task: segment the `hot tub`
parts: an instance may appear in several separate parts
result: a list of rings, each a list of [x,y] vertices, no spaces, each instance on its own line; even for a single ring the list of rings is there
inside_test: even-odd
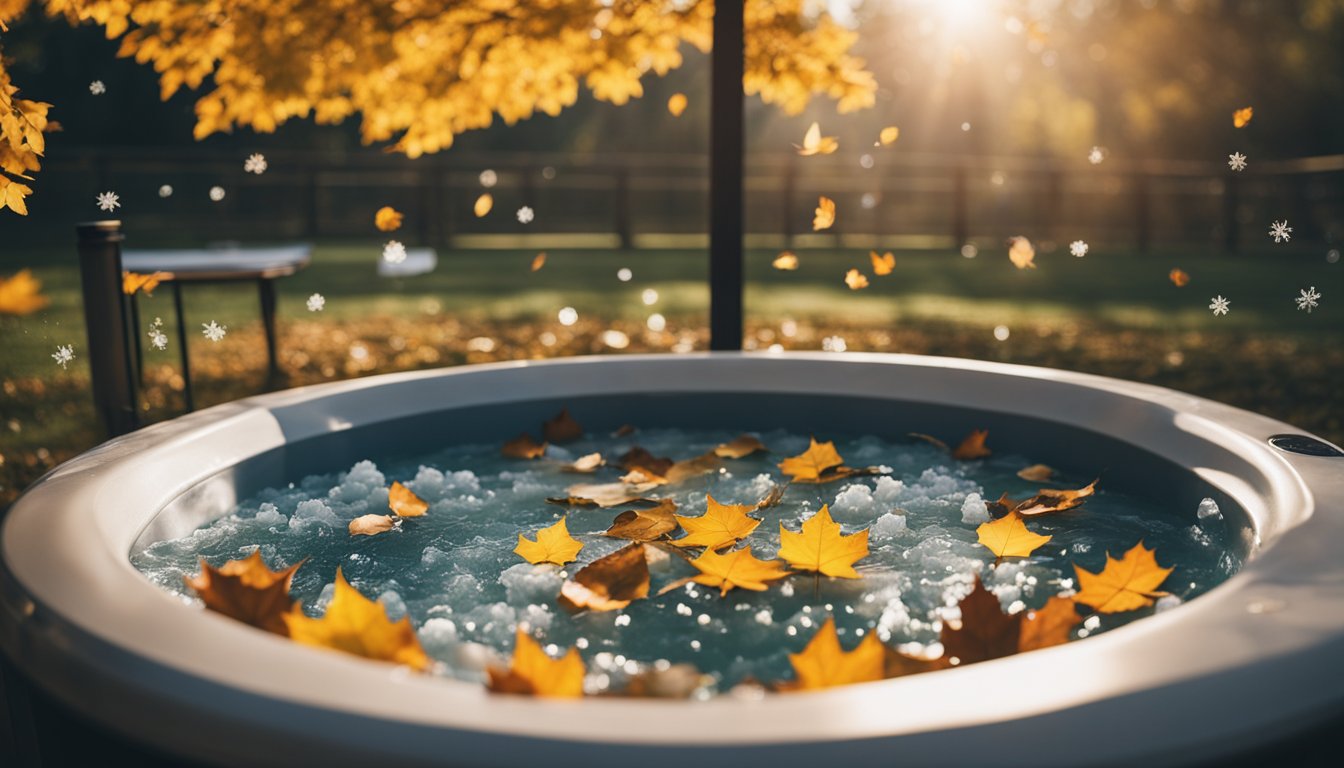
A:
[[[220,764],[637,764],[644,766],[817,763],[1056,765],[1213,759],[1318,723],[1344,705],[1344,459],[1337,448],[1274,420],[1170,390],[1076,373],[971,361],[900,355],[715,353],[678,356],[627,356],[494,364],[369,378],[285,391],[218,406],[113,440],[57,468],[29,489],[3,520],[0,639],[13,664],[63,706],[156,751]],[[564,702],[491,695],[481,686],[407,673],[393,666],[306,648],[189,605],[153,586],[128,561],[136,543],[184,535],[258,489],[346,467],[364,450],[419,452],[452,441],[497,441],[533,426],[563,405],[596,430],[624,424],[825,430],[896,437],[912,432],[951,435],[988,427],[998,447],[1086,473],[1105,466],[1109,486],[1161,496],[1193,516],[1201,498],[1213,497],[1239,531],[1245,569],[1189,604],[1080,642],[963,668],[819,692],[696,702],[591,698]]]

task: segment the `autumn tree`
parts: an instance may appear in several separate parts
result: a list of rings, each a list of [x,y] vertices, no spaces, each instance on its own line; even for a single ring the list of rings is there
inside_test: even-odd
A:
[[[184,87],[202,92],[195,105],[197,139],[241,126],[269,133],[291,118],[312,116],[319,124],[334,124],[358,114],[364,143],[390,143],[389,149],[413,157],[449,148],[457,134],[489,126],[497,116],[509,125],[539,111],[553,116],[574,103],[583,87],[597,98],[619,105],[642,95],[645,74],[663,75],[683,64],[683,43],[705,52],[711,48],[713,4],[710,0],[617,0],[608,4],[592,0],[397,0],[391,3],[339,0],[0,0],[0,27],[36,6],[73,24],[102,24],[109,39],[121,38],[119,54],[155,68],[164,100]],[[872,105],[876,85],[862,61],[850,54],[856,35],[823,13],[807,14],[803,0],[747,0],[745,91],[795,114],[817,94],[835,99],[842,113]],[[0,60],[0,205],[24,214],[31,173],[39,169],[48,104],[20,99]]]

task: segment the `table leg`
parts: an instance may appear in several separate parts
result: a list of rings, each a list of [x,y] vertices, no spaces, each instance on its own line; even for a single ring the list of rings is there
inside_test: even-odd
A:
[[[274,386],[280,383],[282,376],[278,363],[277,352],[276,311],[277,299],[274,280],[262,278],[258,280],[260,304],[268,355],[268,371],[267,378],[268,386]]]
[[[191,379],[186,327],[183,309],[181,283],[173,280],[172,285],[177,328],[179,339],[180,357],[184,389],[186,411],[191,412],[195,410]]]

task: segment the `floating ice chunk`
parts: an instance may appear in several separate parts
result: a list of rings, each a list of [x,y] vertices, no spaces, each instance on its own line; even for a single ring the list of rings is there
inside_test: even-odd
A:
[[[446,656],[458,641],[457,626],[451,619],[439,617],[427,619],[417,633],[420,641],[428,653],[435,656]]]
[[[367,500],[374,491],[385,491],[385,478],[372,461],[364,460],[355,464],[350,471],[341,476],[338,485],[332,488],[328,497],[334,501],[348,503]]]
[[[1218,505],[1212,498],[1204,498],[1199,504],[1197,510],[1197,518],[1202,521],[1209,518],[1222,519],[1222,515]]]
[[[978,525],[990,521],[990,515],[986,504],[978,493],[969,493],[963,503],[961,509],[961,519],[963,524]]]
[[[1203,547],[1209,547],[1213,546],[1213,542],[1210,536],[1198,524],[1188,527],[1187,532],[1190,538],[1199,545]]]
[[[1091,632],[1096,631],[1101,625],[1101,620],[1100,616],[1095,614],[1085,619],[1083,623],[1084,628]]]
[[[1155,604],[1155,612],[1160,613],[1171,609],[1181,605],[1182,599],[1175,595],[1167,595],[1158,599]]]
[[[389,589],[380,594],[376,601],[382,604],[389,618],[394,621],[398,620],[407,614],[407,607],[401,596],[395,591]]]
[[[546,605],[533,603],[526,606],[518,617],[518,621],[525,623],[535,630],[543,631],[550,628],[554,615]]]
[[[563,581],[557,568],[543,565],[539,566],[526,563],[519,563],[504,570],[499,577],[499,581],[505,588],[508,602],[512,604],[545,602],[558,594]]]
[[[775,480],[768,473],[760,473],[751,480],[748,489],[749,495],[760,498],[765,496],[772,488],[775,484]]]
[[[308,524],[318,524],[336,527],[340,526],[341,522],[333,510],[321,500],[315,499],[309,499],[298,504],[289,522],[289,528],[292,530],[301,528]]]
[[[753,617],[756,623],[766,626],[773,624],[773,618],[771,610],[767,607],[756,612]]]
[[[476,642],[465,642],[457,645],[454,651],[452,664],[456,671],[475,673],[481,673],[489,666],[507,666],[502,655],[491,647]]]
[[[863,484],[851,484],[846,486],[838,493],[830,507],[832,515],[841,519],[870,518],[873,511],[873,497],[871,489]]]
[[[279,511],[276,505],[269,503],[262,503],[259,507],[254,519],[258,524],[266,526],[274,526],[282,524],[286,522],[286,516]]]
[[[879,476],[876,481],[872,496],[873,500],[879,504],[886,505],[894,503],[904,490],[904,484],[899,480],[886,476]]]
[[[907,528],[906,516],[902,513],[891,512],[882,515],[875,522],[872,527],[874,537],[880,539],[888,539],[893,538],[905,532]]]

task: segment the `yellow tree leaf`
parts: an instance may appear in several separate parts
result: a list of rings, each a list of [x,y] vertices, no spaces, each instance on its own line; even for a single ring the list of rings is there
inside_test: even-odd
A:
[[[973,430],[952,452],[952,457],[959,460],[969,460],[987,457],[992,454],[985,444],[988,434],[988,430]]]
[[[702,572],[691,579],[697,583],[719,588],[723,597],[734,587],[755,591],[765,591],[768,586],[767,582],[784,578],[789,575],[784,562],[777,560],[764,561],[754,557],[749,546],[721,555],[708,548],[690,564]]]
[[[688,98],[684,93],[678,92],[668,98],[667,107],[668,111],[674,117],[680,117],[688,106]]]
[[[1242,128],[1250,122],[1253,116],[1253,108],[1249,106],[1233,111],[1233,123],[1235,128]]]
[[[137,291],[141,292],[150,297],[162,280],[169,277],[168,273],[162,272],[155,272],[151,274],[143,274],[127,271],[123,273],[123,283],[122,287],[124,295],[134,295]]]
[[[544,440],[550,443],[561,444],[579,439],[583,434],[583,428],[569,413],[567,409],[563,409],[556,415],[542,424],[542,435]]]
[[[677,507],[676,503],[670,499],[662,500],[657,506],[651,508],[630,510],[621,513],[613,520],[612,524],[603,534],[610,537],[643,542],[653,541],[661,538],[675,530],[678,526],[674,513]]]
[[[797,269],[799,265],[799,259],[792,251],[782,251],[772,262],[772,268],[783,271],[792,271]]]
[[[716,471],[721,467],[722,463],[716,453],[712,451],[693,458],[674,462],[667,470],[663,479],[666,483],[673,484]]]
[[[371,536],[391,530],[396,527],[396,520],[390,515],[367,514],[352,519],[348,525],[348,530],[351,535],[362,535]]]
[[[743,434],[729,442],[716,446],[713,452],[718,457],[734,459],[739,459],[757,452],[766,451],[766,447],[757,436],[747,434]]]
[[[391,621],[382,605],[365,597],[347,582],[338,567],[336,574],[334,594],[323,617],[317,620],[303,614],[298,605],[284,615],[291,639],[305,645],[328,648],[372,659],[402,664],[422,672],[431,666],[430,659],[422,648],[407,615],[395,622]]]
[[[401,517],[412,517],[425,516],[430,505],[408,488],[395,480],[389,491],[388,504],[393,513]]]
[[[23,316],[40,310],[49,305],[49,299],[41,294],[41,281],[33,277],[31,270],[23,269],[8,278],[0,278],[0,314]]]
[[[756,508],[752,505],[721,504],[711,496],[707,496],[707,511],[703,516],[695,517],[676,516],[676,520],[687,533],[684,537],[673,540],[672,544],[681,547],[705,547],[711,550],[726,547],[747,536],[757,528],[761,521],[750,517],[746,514]]]
[[[1055,469],[1043,464],[1035,464],[1024,468],[1016,473],[1018,477],[1031,482],[1044,482],[1049,480],[1055,473]]]
[[[813,224],[813,231],[820,231],[830,228],[834,224],[836,216],[836,205],[833,200],[825,196],[820,196],[817,208],[815,210]]]
[[[509,458],[536,459],[543,456],[548,445],[544,442],[538,442],[528,434],[524,433],[502,445],[501,455]]]
[[[789,531],[780,522],[780,537],[781,545],[777,555],[798,570],[814,571],[828,576],[854,579],[859,577],[852,564],[869,555],[868,540],[869,532],[867,528],[851,535],[842,535],[841,526],[832,520],[827,505],[823,505],[817,513],[802,523],[800,532]]]
[[[1034,259],[1036,254],[1035,249],[1028,238],[1020,236],[1010,237],[1009,257],[1011,262],[1019,269],[1035,268]]]
[[[517,545],[513,551],[532,564],[549,563],[563,565],[576,559],[577,555],[584,545],[571,537],[567,529],[566,520],[563,518],[554,524],[537,531],[535,541],[526,539],[523,534],[519,534]]]
[[[1077,602],[1089,606],[1102,613],[1114,613],[1132,610],[1152,605],[1154,599],[1169,594],[1158,590],[1173,569],[1158,566],[1154,550],[1147,549],[1141,540],[1118,560],[1107,553],[1106,565],[1100,573],[1093,573],[1074,565],[1080,591],[1072,597]]]
[[[1051,597],[1043,607],[1034,611],[1029,611],[1022,623],[1018,652],[1024,652],[1064,644],[1071,638],[1074,628],[1083,620],[1077,611],[1076,604],[1071,598],[1061,597]]]
[[[989,549],[997,558],[1010,557],[1026,557],[1049,541],[1051,537],[1033,533],[1026,528],[1022,517],[1017,511],[1011,511],[1005,516],[982,524],[976,529],[979,543]]]
[[[806,690],[811,690],[879,680],[883,679],[885,650],[875,632],[868,632],[852,651],[847,652],[842,649],[836,631],[834,619],[829,617],[800,653],[788,655],[796,676],[796,688]]]
[[[552,659],[544,651],[539,643],[526,634],[520,626],[516,632],[514,654],[509,669],[504,669],[494,666],[487,667],[489,691],[500,693],[507,693],[559,698],[577,698],[583,695],[582,685],[585,672],[585,666],[576,648],[570,647],[560,659]]]
[[[889,251],[879,255],[876,251],[870,251],[870,258],[874,274],[878,276],[884,276],[889,274],[894,270],[895,262],[895,258],[893,253]]]
[[[859,290],[869,286],[869,279],[857,269],[849,269],[846,274],[844,280],[847,286],[852,290]]]
[[[838,139],[833,136],[822,136],[818,122],[813,122],[806,133],[801,146],[795,145],[799,155],[808,156],[834,153],[838,148]]]
[[[645,545],[641,543],[634,543],[615,552],[598,559],[578,571],[573,578],[563,583],[558,603],[572,613],[587,610],[602,612],[623,609],[635,600],[647,598],[650,581]]]
[[[394,231],[400,228],[403,222],[404,214],[389,206],[383,206],[376,211],[375,216],[375,226],[380,231],[387,232]]]
[[[218,569],[212,567],[202,558],[200,562],[201,570],[200,575],[183,577],[186,585],[197,593],[206,608],[255,627],[280,635],[289,635],[284,616],[296,603],[288,594],[294,573],[302,565],[302,561],[280,571],[271,571],[263,561],[259,551],[255,551],[245,559],[228,561]]]
[[[843,464],[843,460],[831,441],[819,443],[812,437],[808,448],[804,453],[785,459],[777,464],[781,471],[793,481],[806,480],[818,480],[825,471]]]
[[[880,130],[878,142],[881,146],[888,146],[894,143],[898,140],[900,132],[898,126],[888,126]]]
[[[482,218],[489,214],[493,206],[493,196],[489,193],[482,193],[476,200],[473,207],[474,215],[478,218]]]

